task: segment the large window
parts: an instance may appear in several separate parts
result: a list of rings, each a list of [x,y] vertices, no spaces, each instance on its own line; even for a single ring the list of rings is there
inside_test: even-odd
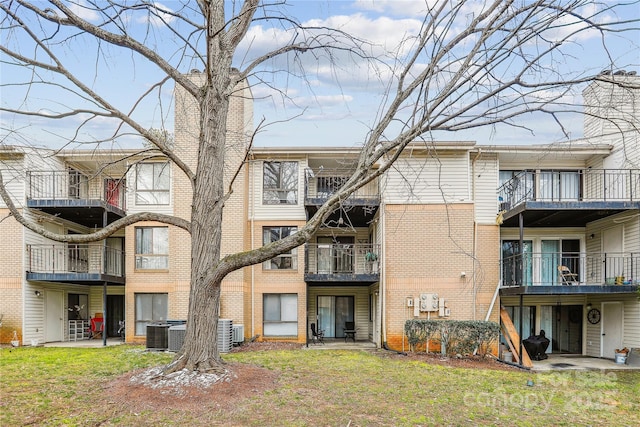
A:
[[[297,323],[298,312],[297,301],[297,294],[263,294],[264,320],[264,336],[297,336],[297,332],[298,328]]]
[[[159,162],[153,163],[141,163],[136,165],[136,185],[135,200],[137,205],[168,205],[170,200],[170,170],[168,162],[159,163]]]
[[[168,227],[135,227],[135,268],[149,270],[164,270],[168,269]]]
[[[298,162],[264,162],[263,171],[263,204],[297,204],[298,174]]]
[[[160,322],[165,323],[167,319],[168,311],[168,294],[164,293],[149,293],[147,294],[135,294],[135,335],[142,336],[146,335],[146,326],[152,323]]]
[[[268,270],[293,270],[297,269],[297,251],[295,248],[287,252],[281,254],[263,263],[263,269]],[[269,243],[274,242],[291,235],[295,233],[298,227],[263,227],[263,244],[265,245]]]

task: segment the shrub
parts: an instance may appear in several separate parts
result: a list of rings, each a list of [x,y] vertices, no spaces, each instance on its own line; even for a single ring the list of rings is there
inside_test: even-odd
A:
[[[412,351],[423,342],[426,347],[429,341],[440,343],[441,353],[452,355],[458,354],[467,355],[476,352],[483,356],[487,354],[489,348],[499,339],[499,326],[496,322],[484,321],[433,320],[414,319],[405,321],[405,331]]]

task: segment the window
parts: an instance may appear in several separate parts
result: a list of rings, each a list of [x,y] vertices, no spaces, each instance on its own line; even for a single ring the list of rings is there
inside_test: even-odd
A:
[[[135,227],[135,268],[149,270],[164,270],[168,269],[168,227]]]
[[[166,321],[168,312],[168,294],[162,293],[150,294],[135,294],[135,335],[146,335],[146,326],[152,323],[159,322],[163,323]]]
[[[264,162],[263,169],[263,204],[297,204],[298,170],[298,162]]]
[[[263,323],[264,329],[264,336],[297,336],[297,311],[297,294],[263,294],[264,319]]]
[[[141,163],[136,165],[136,191],[135,200],[137,205],[169,205],[170,173],[169,162],[157,163]]]
[[[297,270],[297,251],[296,248],[279,255],[263,263],[263,270],[280,270],[284,269],[293,270]],[[263,227],[263,244],[265,245],[269,243],[274,242],[291,235],[297,231],[297,227]]]
[[[67,296],[67,302],[68,320],[89,320],[88,307],[89,307],[88,300],[88,295],[82,294],[69,293]]]

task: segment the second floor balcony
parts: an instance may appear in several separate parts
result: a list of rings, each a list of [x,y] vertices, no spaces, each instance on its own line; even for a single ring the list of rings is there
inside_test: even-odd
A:
[[[631,209],[640,209],[640,169],[587,169],[579,170],[541,170],[501,171],[501,178],[505,181],[498,190],[499,210],[503,212],[503,226],[514,227],[519,226],[519,214],[523,215],[525,227],[548,227],[583,226],[589,222]]]
[[[379,244],[320,244],[305,244],[305,281],[312,284],[333,283],[339,282],[345,285],[368,285],[378,281],[380,264],[379,255]]]
[[[28,171],[26,178],[26,188],[27,206],[91,228],[100,228],[107,224],[125,216],[125,189],[124,180],[99,174],[89,175],[73,169],[59,171]]]
[[[510,256],[501,260],[502,288],[524,288],[517,291],[522,293],[545,294],[634,292],[640,284],[640,253],[617,252],[613,253],[556,253],[552,252],[530,253]]]
[[[82,284],[89,285],[101,285],[105,283],[115,285],[121,285],[125,284],[124,252],[118,249],[106,247],[100,242],[88,244],[63,244],[27,245],[26,276],[27,280]]]

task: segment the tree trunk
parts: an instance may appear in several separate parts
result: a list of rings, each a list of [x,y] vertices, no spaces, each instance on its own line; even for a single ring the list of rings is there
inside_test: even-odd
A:
[[[196,371],[222,373],[227,372],[219,353],[217,343],[217,334],[222,276],[215,275],[215,281],[207,280],[219,265],[221,251],[222,229],[222,216],[224,204],[224,182],[227,113],[229,106],[229,94],[221,91],[229,86],[230,64],[222,58],[210,66],[200,101],[200,129],[198,153],[198,164],[194,188],[191,218],[191,287],[185,341],[183,347],[165,373],[172,372],[185,368]]]

